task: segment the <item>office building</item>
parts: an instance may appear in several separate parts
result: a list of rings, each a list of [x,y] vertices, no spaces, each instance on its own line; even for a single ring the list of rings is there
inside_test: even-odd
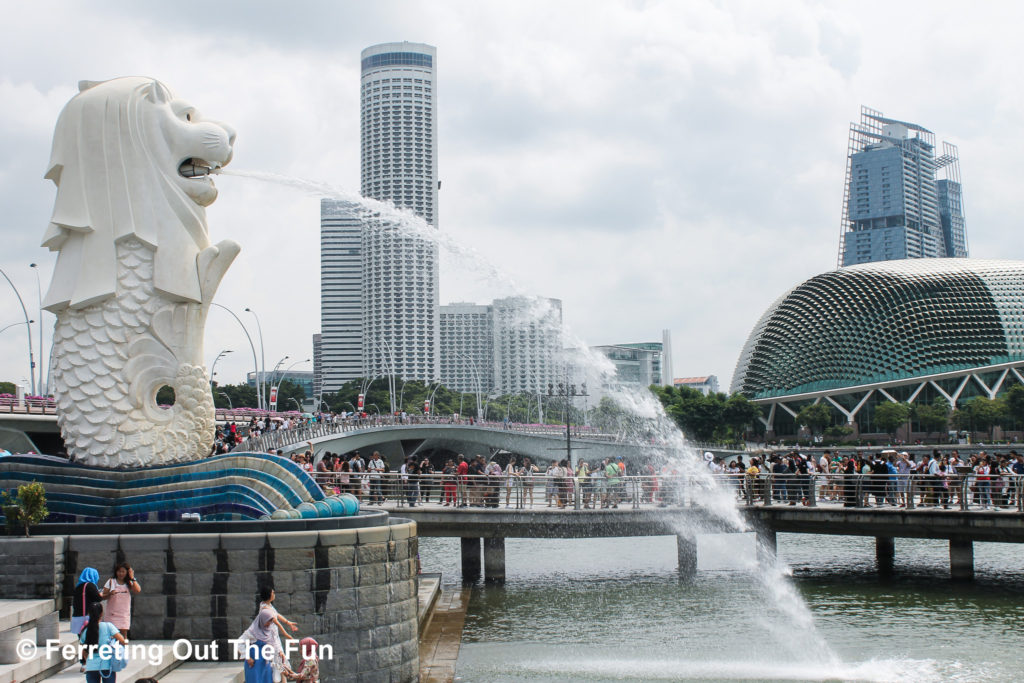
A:
[[[286,380],[300,387],[305,397],[312,397],[314,393],[314,371],[289,370],[276,372],[269,371],[266,373],[260,372],[259,376],[261,380],[265,379],[268,389],[272,386],[279,386]],[[246,380],[248,386],[255,388],[256,384],[257,373],[251,371],[247,373]],[[295,409],[294,405],[289,406],[279,405],[281,411]]]
[[[473,303],[453,303],[440,307],[440,381],[447,388],[456,391],[490,393],[494,386],[494,328],[493,307],[486,305],[477,305]]]
[[[546,391],[548,383],[564,382],[565,366],[562,350],[562,312],[560,299],[510,297],[493,301],[494,351],[493,367],[495,391],[504,394],[512,393]]]
[[[662,343],[654,342],[596,346],[591,348],[601,353],[611,361],[615,368],[615,375],[612,381],[618,384],[630,384],[642,386],[658,385],[662,384],[662,366],[663,362]]]
[[[322,343],[322,334],[312,334],[313,357],[313,384],[312,388],[313,392],[312,396],[319,399],[323,389]]]
[[[941,155],[935,156],[935,134],[917,124],[886,118],[880,112],[862,107],[860,122],[851,124],[838,265],[844,266],[872,262],[913,258],[964,257],[968,256],[957,146],[944,142]]]
[[[363,284],[364,278],[362,232],[363,224],[356,206],[351,203],[324,199],[321,203],[321,294],[320,374],[322,391],[335,391],[346,382],[363,376]]]
[[[322,390],[330,391],[355,378],[392,375],[421,380],[437,379],[439,370],[438,249],[435,241],[423,237],[423,231],[437,228],[437,139],[435,70],[436,48],[414,43],[387,43],[363,49],[361,59],[361,191],[365,197],[393,203],[397,208],[410,210],[426,223],[420,226],[404,227],[351,202],[323,200],[321,206],[321,278]]]
[[[425,224],[408,230],[381,216],[365,216],[362,240],[363,282],[362,321],[362,367],[364,376],[393,375],[408,379],[430,381],[439,377],[438,243],[421,235],[423,230],[438,229],[438,212],[436,88],[436,48],[424,44],[404,42],[375,45],[362,51],[361,75],[361,163],[362,195],[413,211]]]
[[[719,392],[719,383],[716,375],[704,376],[681,378],[674,378],[672,385],[677,387],[686,387],[697,390],[706,395]]]

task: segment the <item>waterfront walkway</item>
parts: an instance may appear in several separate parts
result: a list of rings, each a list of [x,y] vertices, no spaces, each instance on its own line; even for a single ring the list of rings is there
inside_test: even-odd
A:
[[[482,576],[490,582],[505,581],[504,538],[571,538],[676,535],[681,573],[692,574],[696,569],[696,533],[756,531],[762,551],[774,553],[777,533],[802,533],[875,537],[879,572],[892,573],[896,538],[923,538],[949,541],[950,575],[959,579],[973,578],[973,542],[1024,542],[1024,513],[1019,478],[1008,478],[995,501],[999,506],[981,505],[976,488],[978,483],[971,475],[957,479],[940,499],[930,478],[911,474],[905,484],[909,508],[885,502],[888,478],[858,475],[827,483],[834,489],[838,482],[838,500],[822,499],[808,477],[771,475],[749,480],[721,477],[718,485],[706,477],[624,478],[615,507],[603,507],[583,488],[558,491],[548,500],[549,487],[543,476],[533,483],[534,497],[513,488],[506,508],[500,481],[461,484],[454,506],[436,502],[445,494],[425,478],[384,478],[385,488],[391,492],[380,506],[393,514],[416,521],[419,536],[460,537],[463,581],[474,582]],[[709,511],[708,502],[734,496],[741,527]],[[790,500],[794,492],[810,491],[810,500]]]

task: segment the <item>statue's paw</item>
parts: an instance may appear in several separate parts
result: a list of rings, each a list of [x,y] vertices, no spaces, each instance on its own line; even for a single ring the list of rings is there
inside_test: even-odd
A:
[[[239,244],[231,240],[223,240],[217,244],[206,248],[197,255],[197,263],[203,300],[204,303],[210,303],[226,271],[238,254],[241,248]]]

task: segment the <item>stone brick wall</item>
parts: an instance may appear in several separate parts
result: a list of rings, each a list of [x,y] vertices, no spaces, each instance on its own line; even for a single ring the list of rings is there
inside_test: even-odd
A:
[[[219,641],[220,652],[232,651],[226,640],[238,638],[254,619],[258,603],[257,590],[264,584],[275,588],[277,611],[299,625],[298,637],[310,636],[333,649],[333,658],[321,661],[322,681],[367,683],[416,680],[418,675],[418,641],[416,560],[418,547],[415,523],[407,522],[367,528],[285,532],[74,536],[48,540],[62,543],[64,547],[51,546],[51,562],[64,551],[62,592],[67,606],[81,568],[96,567],[104,583],[118,560],[130,562],[143,591],[133,598],[132,639],[189,639],[195,642]],[[0,539],[0,556],[13,540]]]
[[[61,537],[17,538],[3,538],[0,544],[0,597],[7,599],[56,599],[58,610],[61,605],[60,601],[61,591],[65,576],[64,555],[66,540]]]

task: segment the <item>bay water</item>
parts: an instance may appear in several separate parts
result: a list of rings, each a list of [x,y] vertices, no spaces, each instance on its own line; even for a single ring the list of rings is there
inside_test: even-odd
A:
[[[501,681],[973,681],[1014,682],[1024,680],[1024,581],[1019,545],[975,543],[976,581],[967,584],[948,579],[948,543],[939,541],[896,539],[896,576],[882,580],[875,571],[873,538],[778,534],[779,558],[792,574],[791,581],[814,619],[814,634],[790,622],[750,578],[750,565],[757,560],[753,534],[728,534],[699,538],[699,571],[695,580],[679,580],[674,537],[583,539],[506,539],[506,585],[478,585],[472,591],[456,673],[458,681]],[[446,589],[459,589],[459,539],[420,538],[422,571],[441,571]]]

